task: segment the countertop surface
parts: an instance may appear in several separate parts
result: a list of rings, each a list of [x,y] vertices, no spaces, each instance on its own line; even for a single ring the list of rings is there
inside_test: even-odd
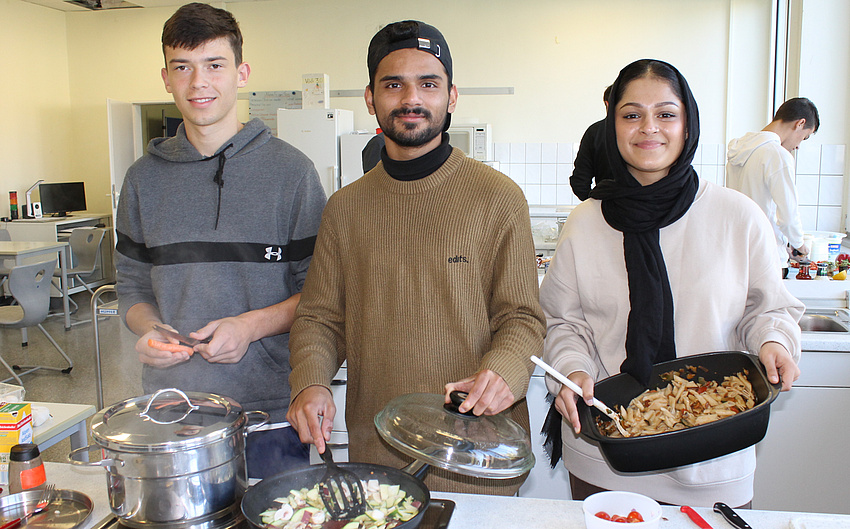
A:
[[[850,291],[850,279],[845,281],[826,279],[798,280],[790,277],[783,282],[791,294],[796,297],[810,309],[848,308],[848,291]],[[844,333],[804,332],[802,336],[802,350],[807,351],[820,351],[843,352],[850,351],[850,334]],[[796,270],[791,268],[789,275]]]
[[[581,502],[511,497],[507,498],[491,496],[434,492],[431,497],[455,501],[456,505],[449,529],[485,529],[548,528],[579,529],[585,527]],[[80,467],[59,463],[45,463],[48,481],[56,484],[58,488],[75,490],[87,494],[93,501],[95,509],[80,529],[88,529],[110,514],[108,503],[105,469],[97,467]],[[850,516],[749,510],[740,510],[739,514],[755,529],[825,529],[850,528]],[[664,506],[660,529],[691,529],[696,527],[678,508]],[[707,508],[695,508],[713,528],[722,529],[732,527],[718,514]]]

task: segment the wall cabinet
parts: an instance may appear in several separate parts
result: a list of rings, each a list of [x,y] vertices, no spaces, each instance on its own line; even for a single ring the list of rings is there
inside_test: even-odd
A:
[[[112,227],[112,215],[82,215],[59,218],[23,219],[7,223],[6,227],[13,241],[68,241],[71,230],[81,227]],[[113,230],[109,229],[105,235],[98,261],[97,271],[86,280],[92,288],[116,281],[112,255],[113,243]],[[84,290],[84,286],[73,278],[69,277],[69,293],[73,294]],[[69,269],[74,266],[73,252],[69,250],[68,254],[70,258]],[[52,296],[61,297],[60,293],[54,289]]]

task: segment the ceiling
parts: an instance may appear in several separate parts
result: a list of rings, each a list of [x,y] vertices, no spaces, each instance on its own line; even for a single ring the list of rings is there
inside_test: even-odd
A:
[[[173,6],[178,6],[189,3],[192,0],[76,0],[72,1],[66,0],[24,0],[24,1],[57,10],[69,12],[76,11],[97,11],[109,9],[136,8],[151,8]],[[255,0],[227,0],[227,3],[250,1]]]

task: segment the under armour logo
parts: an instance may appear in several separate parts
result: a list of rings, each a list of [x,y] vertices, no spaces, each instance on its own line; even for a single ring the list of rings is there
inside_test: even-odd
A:
[[[280,261],[282,257],[282,251],[281,247],[277,247],[277,251],[272,251],[272,247],[270,246],[265,248],[266,251],[265,258],[271,261],[272,257],[276,257],[275,261]]]

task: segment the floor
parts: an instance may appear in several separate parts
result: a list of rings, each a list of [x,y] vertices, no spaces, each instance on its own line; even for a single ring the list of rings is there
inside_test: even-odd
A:
[[[43,325],[74,362],[74,367],[69,374],[51,370],[39,370],[22,377],[26,401],[75,403],[97,405],[96,365],[93,327],[90,322],[73,325],[69,331],[64,330],[63,316],[49,316]],[[102,317],[98,322],[98,329],[103,380],[103,402],[106,407],[128,398],[142,395],[141,382],[141,365],[134,350],[136,338],[123,324],[117,316]],[[20,329],[0,329],[0,353],[9,365],[47,365],[65,368],[67,364],[49,341],[36,327],[28,328],[28,347],[22,347]],[[65,462],[70,449],[70,442],[65,440],[42,452],[44,461]],[[86,291],[71,296],[79,305],[79,309],[72,316],[72,322],[90,318],[90,296]],[[9,372],[0,364],[0,380],[7,378]],[[12,379],[4,382],[11,384],[18,384]]]

